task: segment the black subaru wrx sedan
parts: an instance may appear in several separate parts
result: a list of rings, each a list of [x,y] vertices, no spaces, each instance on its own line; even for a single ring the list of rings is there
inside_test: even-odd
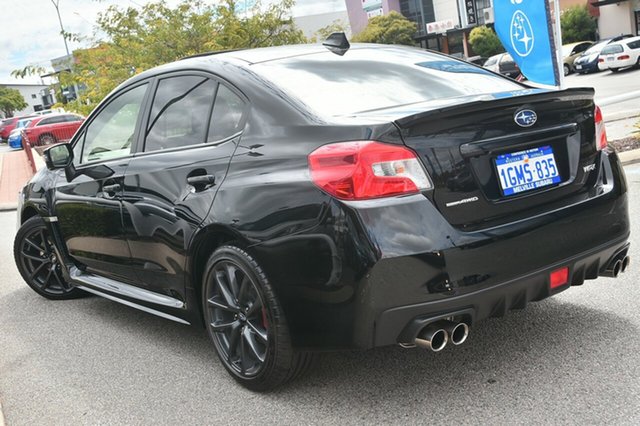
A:
[[[303,373],[318,350],[366,349],[387,345],[419,346],[436,351],[463,343],[478,320],[501,315],[600,276],[615,276],[628,266],[629,223],[625,177],[616,153],[608,148],[601,112],[593,103],[593,89],[547,90],[532,88],[445,55],[406,47],[362,45],[342,48],[307,45],[227,52],[190,58],[144,72],[121,85],[96,108],[68,144],[55,145],[46,152],[47,169],[41,170],[20,193],[19,228],[15,241],[15,261],[28,285],[48,299],[71,299],[89,292],[176,322],[205,326],[223,365],[238,382],[253,390],[271,389]]]

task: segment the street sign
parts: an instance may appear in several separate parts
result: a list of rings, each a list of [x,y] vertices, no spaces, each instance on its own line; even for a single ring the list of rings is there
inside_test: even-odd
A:
[[[361,0],[362,4],[363,10],[367,11],[371,11],[377,9],[381,9],[382,7],[382,0]]]
[[[455,22],[451,19],[446,20],[438,21],[431,22],[426,24],[427,33],[446,33],[447,31],[455,28]]]
[[[469,26],[473,26],[477,25],[477,9],[475,0],[465,0],[465,13],[467,20],[468,27]]]

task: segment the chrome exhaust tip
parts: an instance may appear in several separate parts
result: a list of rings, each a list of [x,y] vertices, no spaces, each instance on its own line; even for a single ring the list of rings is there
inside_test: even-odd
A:
[[[617,259],[610,262],[606,269],[599,274],[601,276],[613,278],[617,278],[622,269],[623,265],[623,261],[619,259]]]
[[[618,278],[617,277],[621,271],[623,262],[620,260],[616,260],[613,266],[613,277],[616,278]]]
[[[464,322],[458,322],[448,321],[444,328],[447,332],[450,340],[452,344],[456,345],[460,345],[466,341],[470,333],[470,329],[468,325]]]
[[[623,260],[622,259],[621,272],[625,272],[629,266],[630,264],[630,256],[625,256]]]
[[[442,328],[434,324],[428,325],[422,329],[414,341],[415,345],[422,348],[431,350],[434,352],[439,352],[445,348],[449,340],[447,332]]]

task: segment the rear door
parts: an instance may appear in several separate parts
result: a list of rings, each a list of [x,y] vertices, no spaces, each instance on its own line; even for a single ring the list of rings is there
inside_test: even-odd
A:
[[[151,111],[143,126],[144,130],[140,151],[131,162],[126,173],[123,198],[125,232],[132,256],[132,265],[137,271],[140,284],[152,291],[167,294],[183,294],[186,251],[192,236],[208,213],[218,188],[225,177],[229,163],[241,135],[245,120],[246,100],[239,91],[206,73],[173,74],[157,80]]]
[[[124,173],[129,163],[134,140],[141,122],[141,114],[149,84],[145,83],[137,86],[116,97],[102,107],[74,141],[74,162],[77,174],[72,180],[67,180],[64,171],[59,171],[54,202],[60,230],[70,255],[90,272],[111,277],[119,281],[135,283],[137,278],[130,265],[130,252],[124,236],[122,222],[122,188],[124,184]]]

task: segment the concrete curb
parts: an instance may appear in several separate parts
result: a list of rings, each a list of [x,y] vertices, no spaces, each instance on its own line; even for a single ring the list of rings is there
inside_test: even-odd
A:
[[[628,111],[615,113],[607,115],[604,115],[604,117],[605,123],[619,121],[633,118],[638,117],[640,117],[640,110],[637,110],[633,111]]]
[[[635,149],[633,150],[627,151],[619,153],[618,152],[618,156],[620,160],[623,165],[627,165],[634,164],[640,162],[640,149]]]
[[[15,203],[0,203],[0,212],[17,210],[18,203],[17,202]],[[2,426],[1,423],[0,426]]]

